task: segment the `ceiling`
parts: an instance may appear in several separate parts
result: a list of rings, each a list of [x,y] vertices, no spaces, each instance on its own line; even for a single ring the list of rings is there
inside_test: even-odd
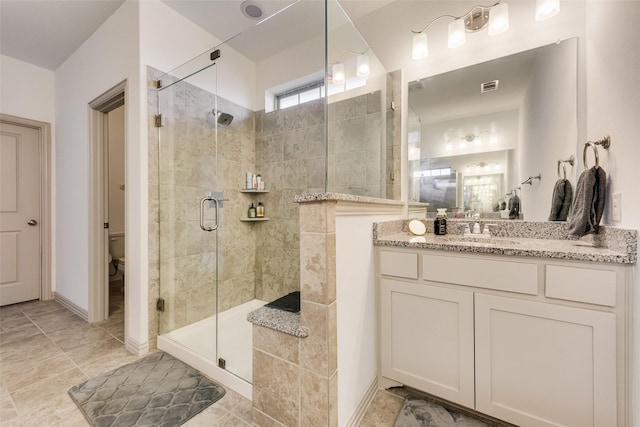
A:
[[[54,71],[121,6],[123,0],[0,0],[0,53]],[[283,25],[264,25],[259,38],[240,37],[230,38],[257,24],[258,20],[246,17],[241,10],[242,0],[161,0],[167,5],[216,37],[230,45],[252,60],[257,61],[288,46],[282,46],[283,39],[292,44],[318,34],[319,29],[310,24],[309,16],[320,14],[322,2],[310,1],[287,11],[287,34],[296,34],[296,37],[282,37]],[[363,16],[391,2],[393,0],[340,0],[341,5],[353,19]],[[295,2],[295,0],[250,0],[262,9],[264,18]]]
[[[53,71],[80,46],[125,0],[94,0],[88,1],[66,0],[0,0],[0,53]]]

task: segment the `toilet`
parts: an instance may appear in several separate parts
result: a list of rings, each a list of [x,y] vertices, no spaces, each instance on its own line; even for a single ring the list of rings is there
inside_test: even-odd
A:
[[[118,258],[117,264],[118,272],[119,270],[122,274],[123,278],[123,284],[125,280],[125,257],[120,257],[121,258]]]
[[[114,267],[115,267],[120,274],[113,274],[112,280],[117,280],[121,277],[124,285],[125,275],[125,244],[124,233],[113,233],[109,235],[109,253],[108,260],[112,272]]]

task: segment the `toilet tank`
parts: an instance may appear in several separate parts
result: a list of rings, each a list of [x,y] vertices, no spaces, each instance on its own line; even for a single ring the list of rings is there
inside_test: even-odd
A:
[[[109,233],[109,252],[112,256],[113,259],[117,260],[117,259],[125,256],[125,238],[124,233]]]

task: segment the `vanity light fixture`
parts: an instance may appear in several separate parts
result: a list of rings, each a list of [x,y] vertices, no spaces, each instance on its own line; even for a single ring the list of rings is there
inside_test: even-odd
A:
[[[347,52],[342,55],[339,60],[331,65],[331,78],[333,83],[344,83],[346,79],[345,68],[343,61],[346,56],[350,54],[357,55],[356,62],[356,70],[355,75],[360,78],[365,78],[369,76],[370,72],[370,62],[369,57],[366,53],[367,49],[363,52]]]
[[[428,57],[428,44],[426,31],[436,22],[444,18],[452,18],[453,20],[448,26],[448,48],[454,48],[459,47],[465,44],[467,32],[473,33],[488,27],[488,35],[500,35],[509,29],[508,4],[499,0],[495,4],[488,6],[475,6],[465,14],[460,16],[448,15],[442,15],[434,19],[420,31],[414,31],[412,54],[413,59],[418,60]]]
[[[536,7],[535,20],[540,21],[548,19],[554,16],[559,12],[560,8],[560,0],[536,0]]]
[[[462,149],[466,148],[469,143],[476,147],[483,145],[483,138],[480,137],[485,134],[490,134],[489,143],[493,145],[497,144],[497,137],[495,133],[491,131],[486,130],[480,132],[476,134],[469,134],[462,136],[455,136],[448,139],[445,145],[445,149],[449,151],[453,149],[452,141],[458,141],[458,147]]]
[[[429,52],[428,45],[427,30],[436,22],[444,18],[450,18],[454,20],[448,24],[448,48],[458,48],[466,43],[466,33],[473,33],[488,27],[488,35],[493,36],[507,32],[509,26],[508,3],[499,0],[492,5],[487,6],[477,5],[463,15],[457,16],[445,14],[437,17],[430,22],[422,29],[418,31],[413,31],[412,58],[416,60],[421,60],[427,57]],[[555,16],[560,11],[560,0],[536,0],[535,21],[541,21]]]

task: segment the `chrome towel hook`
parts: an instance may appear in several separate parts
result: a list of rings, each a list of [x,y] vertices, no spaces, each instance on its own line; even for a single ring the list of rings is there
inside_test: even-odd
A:
[[[564,160],[558,160],[557,165],[557,169],[558,179],[561,179],[560,170],[560,166],[562,165],[563,170],[563,174],[565,181],[567,178],[566,164],[568,163],[572,166],[574,166],[575,162],[575,158],[572,154],[568,159]]]
[[[599,166],[599,158],[598,151],[596,146],[599,145],[606,149],[610,147],[611,143],[611,139],[609,135],[606,136],[599,140],[586,142],[583,151],[583,161],[585,169],[588,169],[587,158],[587,149],[590,145],[592,147],[595,157],[595,167],[598,168]]]

